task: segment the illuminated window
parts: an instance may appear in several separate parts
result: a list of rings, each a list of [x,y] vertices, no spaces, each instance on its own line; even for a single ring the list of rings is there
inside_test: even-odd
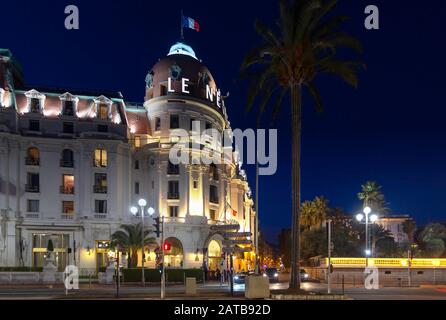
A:
[[[212,220],[216,220],[216,210],[212,209],[210,209],[209,214],[210,219]]]
[[[62,201],[62,212],[63,214],[72,215],[74,214],[74,201]]]
[[[68,175],[64,174],[62,177],[62,181],[61,192],[63,194],[74,194],[74,175]]]
[[[97,167],[107,167],[107,151],[104,149],[96,149],[94,152],[94,166]]]
[[[26,165],[31,165],[38,166],[40,163],[40,152],[38,148],[32,147],[27,150]]]
[[[38,98],[31,98],[30,105],[30,111],[34,113],[40,113],[40,99]]]
[[[141,144],[141,138],[139,136],[135,136],[134,144],[135,148],[140,148]]]
[[[99,104],[98,109],[98,118],[100,119],[107,120],[108,118],[108,105],[104,104]]]

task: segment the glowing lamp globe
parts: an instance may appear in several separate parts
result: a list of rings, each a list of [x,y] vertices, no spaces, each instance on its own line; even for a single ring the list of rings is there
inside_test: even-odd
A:
[[[356,215],[356,220],[360,222],[364,219],[364,215],[360,213]]]
[[[371,209],[370,207],[366,206],[363,210],[363,211],[366,215],[370,214],[372,210]]]
[[[130,208],[130,212],[134,215],[136,215],[138,213],[138,209],[137,208],[133,206],[133,207]]]
[[[147,201],[145,199],[141,199],[138,201],[138,205],[144,207],[147,205]]]

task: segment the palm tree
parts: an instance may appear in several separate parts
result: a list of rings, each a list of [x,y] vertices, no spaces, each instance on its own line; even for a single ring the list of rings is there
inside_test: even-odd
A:
[[[314,207],[312,202],[310,201],[306,201],[302,203],[300,210],[300,217],[301,221],[300,223],[304,228],[309,230],[313,225]]]
[[[317,228],[321,228],[322,224],[326,219],[328,208],[328,201],[323,197],[317,197],[312,201],[306,201],[302,203],[300,210],[301,225],[308,229]]]
[[[383,213],[387,212],[386,204],[382,190],[381,192],[382,187],[377,182],[369,181],[361,186],[361,191],[357,195],[359,199],[363,201],[364,207],[369,206],[374,210],[378,212]]]
[[[138,252],[141,248],[142,240],[141,238],[142,234],[142,222],[137,224],[131,224],[121,225],[119,230],[113,233],[111,237],[113,244],[118,246],[129,253],[130,259],[129,268],[137,267],[138,259]],[[156,239],[148,236],[153,231],[146,229],[144,232],[144,244],[147,245],[153,244],[157,244]]]
[[[260,99],[258,118],[264,113],[270,103],[272,104],[272,118],[273,122],[282,108],[285,97],[289,95],[291,104],[292,140],[292,222],[291,270],[290,288],[296,289],[300,287],[300,278],[299,274],[300,264],[300,242],[301,167],[301,130],[302,92],[305,87],[313,98],[317,111],[322,111],[322,100],[314,81],[317,75],[325,73],[332,74],[340,77],[349,84],[356,87],[358,83],[357,67],[363,65],[357,61],[342,60],[337,57],[339,47],[348,48],[361,52],[362,48],[358,41],[341,30],[340,25],[349,17],[341,16],[328,16],[337,4],[338,0],[280,0],[280,21],[271,28],[258,20],[255,23],[255,28],[263,43],[248,53],[241,66],[242,75],[250,80],[250,85],[246,110],[250,111],[257,97]]]

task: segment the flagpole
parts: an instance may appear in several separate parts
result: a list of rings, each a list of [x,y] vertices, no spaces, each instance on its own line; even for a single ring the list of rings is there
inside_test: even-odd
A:
[[[184,40],[183,27],[183,10],[181,10],[180,25],[181,29],[180,27],[181,33],[181,40]]]

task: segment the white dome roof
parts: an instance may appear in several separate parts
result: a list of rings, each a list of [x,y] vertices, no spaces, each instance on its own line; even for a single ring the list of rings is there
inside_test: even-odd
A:
[[[168,56],[170,55],[179,54],[186,55],[192,57],[197,60],[198,60],[193,49],[190,46],[180,42],[178,42],[172,46],[169,51]]]

